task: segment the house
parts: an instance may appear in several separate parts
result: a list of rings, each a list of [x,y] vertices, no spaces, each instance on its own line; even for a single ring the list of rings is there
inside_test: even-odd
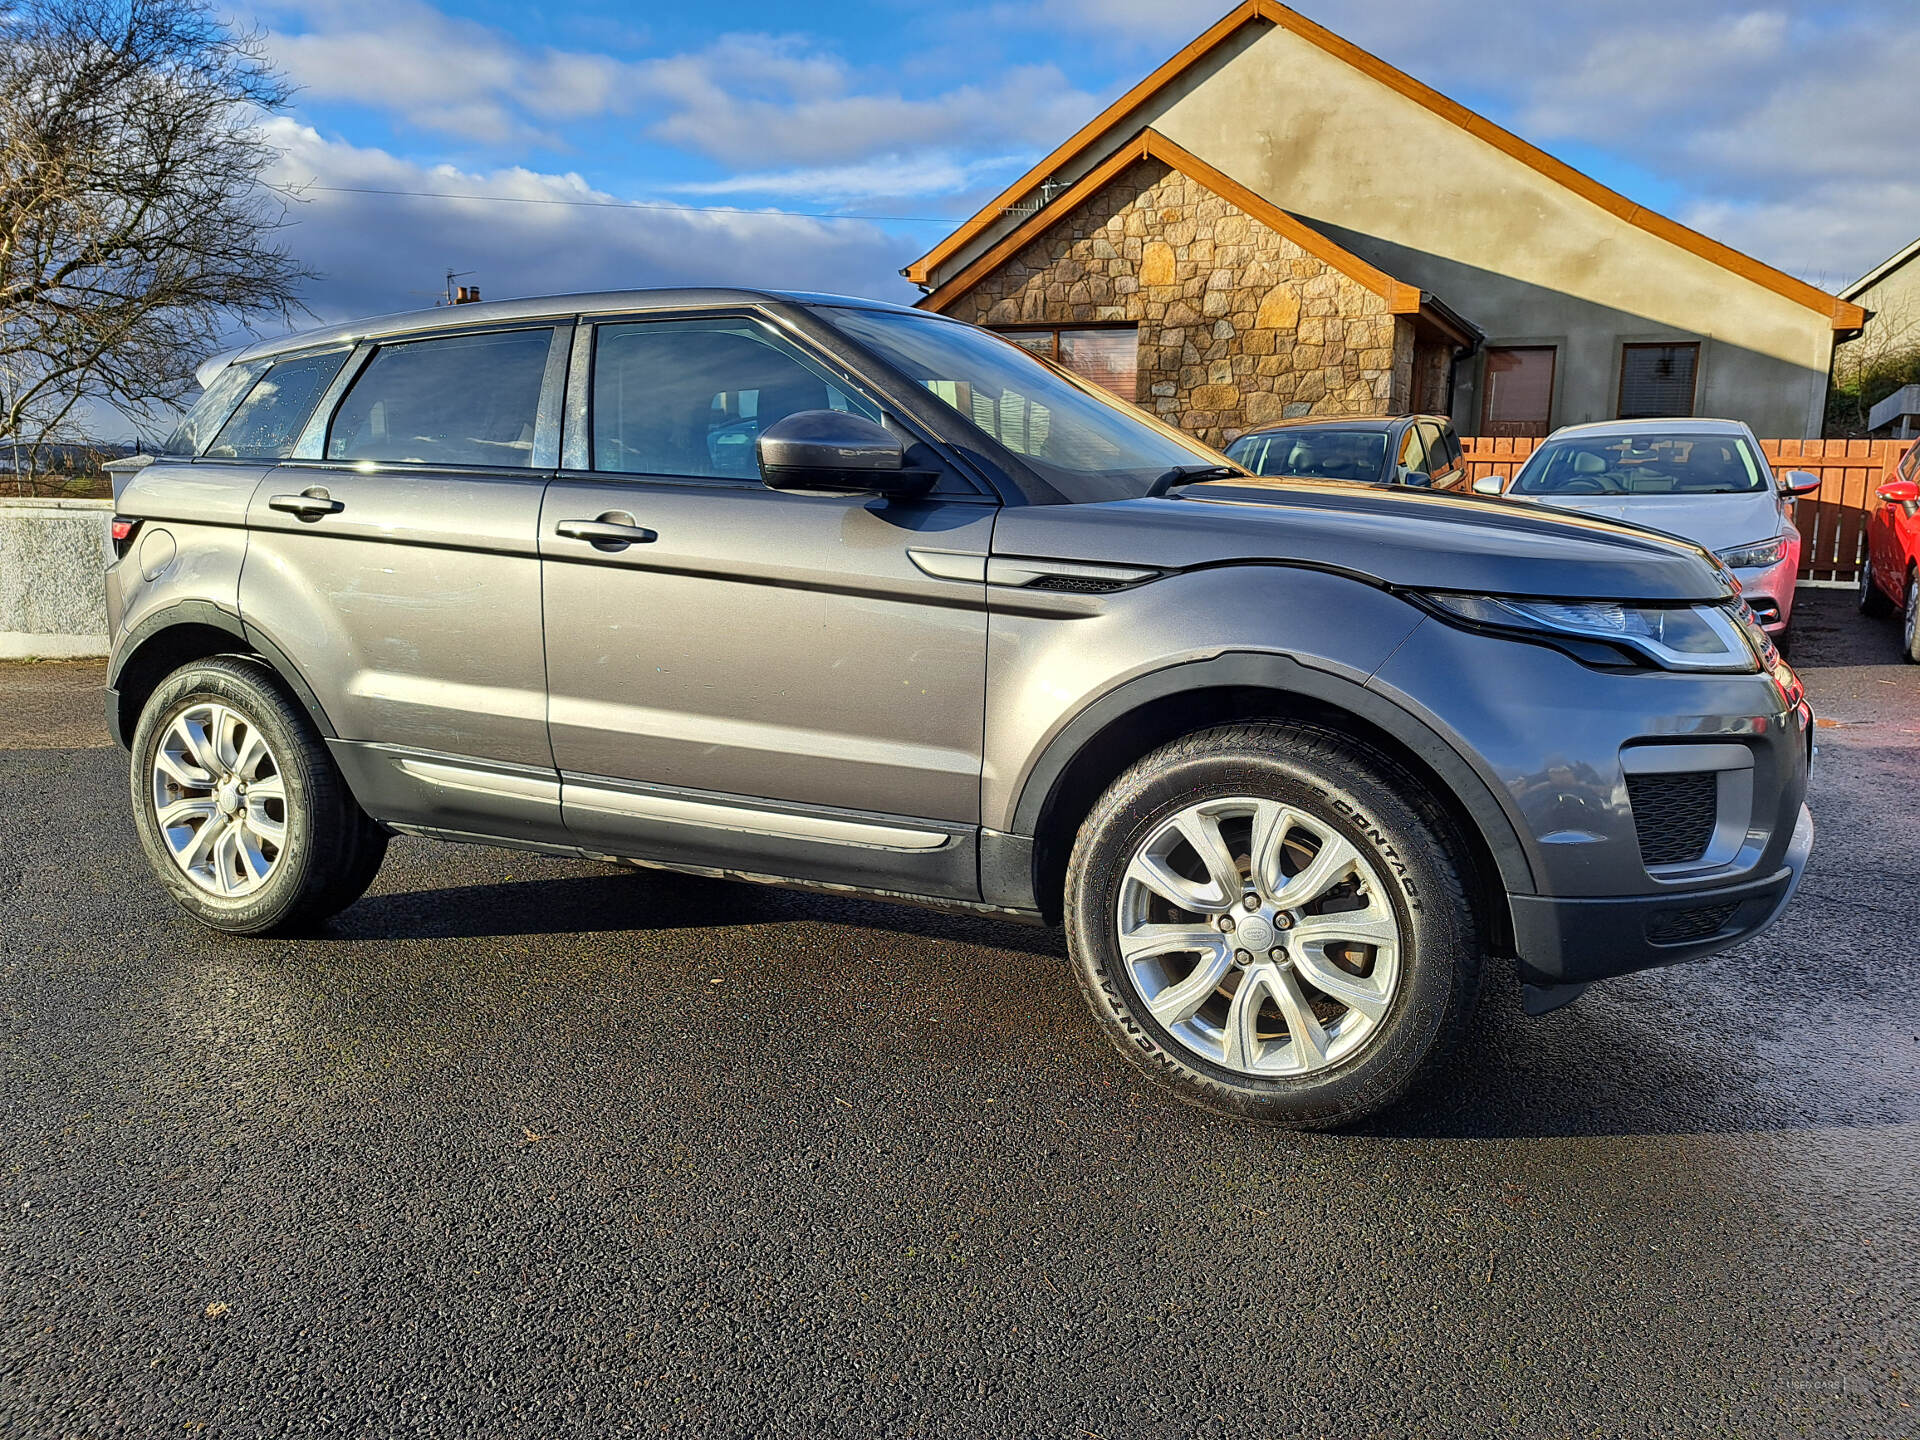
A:
[[[1838,346],[1834,367],[1835,385],[1846,390],[1860,390],[1866,372],[1878,371],[1866,394],[1868,399],[1905,377],[1920,376],[1920,242],[1919,238],[1842,290],[1841,298],[1864,308],[1868,315],[1861,335]],[[1920,387],[1906,384],[1874,405],[1866,422],[1873,432],[1897,433],[1903,438],[1913,433],[1916,414],[1920,409]]]
[[[1541,435],[1562,424],[1624,416],[1704,414],[1746,419],[1763,436],[1818,437],[1835,343],[1864,324],[1864,310],[1641,207],[1274,0],[1247,0],[1153,72],[903,273],[925,289],[922,306],[999,329],[1217,445],[1254,424],[1312,414],[1441,411],[1466,435]]]

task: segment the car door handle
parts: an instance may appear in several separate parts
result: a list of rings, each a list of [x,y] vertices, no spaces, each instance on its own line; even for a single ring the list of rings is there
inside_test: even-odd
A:
[[[270,498],[268,504],[271,509],[296,515],[304,519],[317,519],[326,515],[338,513],[345,508],[344,503],[330,498],[326,489],[315,487],[297,495],[275,495]]]
[[[621,550],[632,544],[651,543],[657,539],[657,533],[636,524],[631,514],[623,511],[607,512],[593,520],[580,519],[561,521],[556,524],[555,532],[559,537],[589,542],[597,549],[610,552]]]

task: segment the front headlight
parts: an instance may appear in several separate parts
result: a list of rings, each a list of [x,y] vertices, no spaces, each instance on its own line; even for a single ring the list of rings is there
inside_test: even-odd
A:
[[[1445,615],[1475,626],[1535,637],[1553,644],[1553,640],[1599,642],[1617,652],[1624,650],[1650,663],[1669,670],[1753,673],[1760,666],[1736,619],[1724,607],[1708,604],[1667,607],[1607,601],[1559,601],[1451,594],[1426,594],[1423,599]]]
[[[1768,540],[1735,547],[1717,552],[1720,559],[1729,567],[1735,569],[1751,569],[1768,567],[1779,563],[1785,558],[1787,547],[1786,536],[1781,535]]]

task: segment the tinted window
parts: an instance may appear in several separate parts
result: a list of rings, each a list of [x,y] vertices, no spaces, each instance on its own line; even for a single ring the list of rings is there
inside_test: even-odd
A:
[[[1093,385],[1055,370],[1014,344],[974,327],[917,312],[836,307],[829,311],[834,324],[959,413],[975,429],[1015,454],[1069,502],[1092,502],[1138,497],[1170,469],[1221,463],[1218,454]]]
[[[832,409],[880,419],[877,409],[842,388],[765,327],[743,318],[708,321],[607,324],[596,328],[592,392],[593,468],[599,471],[698,478],[758,479],[755,442],[766,425],[799,411]]]
[[[1381,480],[1387,452],[1388,435],[1383,431],[1310,428],[1294,432],[1283,431],[1264,437],[1246,437],[1228,450],[1229,457],[1260,475],[1324,478],[1374,482]]]
[[[329,353],[291,358],[275,362],[247,395],[205,452],[211,458],[284,458],[290,455],[305,423],[351,352],[339,349]]]
[[[1487,436],[1544,436],[1549,433],[1556,364],[1555,347],[1488,347],[1485,352],[1483,409],[1480,434]]]
[[[1533,453],[1508,493],[1519,495],[1598,495],[1725,494],[1767,491],[1767,469],[1740,436],[1671,434],[1659,436],[1601,437],[1549,441]]]
[[[236,404],[266,367],[265,360],[244,365],[234,364],[223,369],[202,393],[160,449],[162,454],[187,456],[198,455],[226,420]]]
[[[1423,439],[1418,425],[1410,425],[1405,433],[1398,461],[1398,478],[1403,480],[1410,473],[1417,472],[1428,473],[1428,462]]]
[[[352,386],[331,420],[326,458],[464,466],[526,467],[532,464],[535,426],[552,332],[544,329],[457,336],[381,346]]]
[[[1430,474],[1443,474],[1451,465],[1448,444],[1440,426],[1431,422],[1420,422],[1419,428],[1426,453],[1427,467]]]

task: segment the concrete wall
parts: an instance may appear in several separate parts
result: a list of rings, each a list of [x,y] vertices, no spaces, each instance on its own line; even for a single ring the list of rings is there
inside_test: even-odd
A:
[[[1400,280],[1430,291],[1486,331],[1489,344],[1551,343],[1559,346],[1554,425],[1614,417],[1622,344],[1643,341],[1703,341],[1695,412],[1744,419],[1763,435],[1819,436],[1834,335],[1829,318],[1630,224],[1286,29],[1256,23],[1244,28],[1157,98],[1116,123],[1115,140],[1150,126]],[[1454,419],[1463,433],[1478,433],[1480,398],[1477,360],[1459,376]],[[1005,232],[1003,221],[941,268],[946,279]]]
[[[1868,360],[1887,357],[1905,349],[1920,347],[1920,256],[1916,256],[1852,298],[1873,314],[1859,339],[1837,347],[1834,375],[1845,384],[1855,365]]]
[[[104,656],[108,650],[104,568],[111,558],[109,529],[112,501],[0,498],[0,659]]]

